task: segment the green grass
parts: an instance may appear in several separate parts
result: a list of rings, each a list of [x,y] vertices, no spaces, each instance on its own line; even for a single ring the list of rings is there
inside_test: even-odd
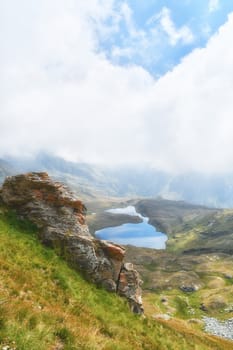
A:
[[[35,227],[27,222],[18,221],[15,215],[2,208],[0,212],[0,349],[7,344],[11,349],[24,350],[53,350],[57,349],[70,350],[128,350],[132,349],[165,350],[181,350],[230,349],[233,344],[221,341],[191,330],[152,320],[148,317],[144,319],[130,313],[127,303],[124,299],[97,288],[87,282],[76,272],[68,267],[66,263],[51,250],[42,246],[38,241]]]
[[[221,252],[229,254],[232,254],[232,247],[231,243],[233,238],[233,209],[225,209],[207,216],[203,217],[199,217],[189,221],[187,223],[176,226],[173,227],[173,234],[170,234],[169,239],[167,243],[167,247],[169,251],[179,253],[183,251],[205,249],[206,252],[210,251]]]

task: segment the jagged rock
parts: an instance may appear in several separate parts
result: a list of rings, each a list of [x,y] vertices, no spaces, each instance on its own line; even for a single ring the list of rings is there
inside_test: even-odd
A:
[[[88,228],[85,224],[85,220],[86,208],[81,201],[76,199],[70,191],[63,185],[57,182],[53,182],[49,177],[47,173],[30,173],[11,177],[7,177],[2,187],[2,200],[10,207],[16,209],[17,213],[24,217],[28,218],[40,228],[44,235],[50,240],[49,229],[46,234],[48,226],[64,233],[76,234],[91,237]]]
[[[119,245],[106,241],[96,239],[90,234],[85,220],[86,210],[85,206],[81,201],[76,199],[72,193],[62,184],[51,180],[47,173],[42,172],[40,173],[31,173],[8,177],[5,181],[0,192],[1,200],[10,208],[14,209],[19,216],[29,220],[39,228],[39,238],[44,244],[53,248],[74,268],[83,273],[88,280],[102,286],[109,291],[118,293],[129,300],[132,311],[139,313],[143,312],[141,297],[140,279],[136,270],[134,270],[132,264],[127,263],[123,263],[125,249]]]
[[[140,279],[138,272],[134,269],[133,264],[129,263],[125,263],[122,267],[119,278],[118,287],[118,291],[119,295],[126,296],[130,303],[131,309],[134,313],[138,313],[139,314],[143,313],[143,309],[142,302],[140,284],[141,286],[142,282]]]

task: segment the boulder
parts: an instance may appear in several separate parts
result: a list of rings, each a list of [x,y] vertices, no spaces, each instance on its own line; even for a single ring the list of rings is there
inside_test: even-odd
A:
[[[199,309],[205,312],[209,311],[208,310],[207,306],[203,303],[201,303],[199,308],[201,308]]]
[[[37,173],[33,172],[15,176],[7,177],[0,191],[0,200],[9,208],[14,209],[20,218],[27,219],[37,226],[39,230],[39,238],[42,243],[55,249],[57,253],[61,256],[75,269],[81,272],[90,281],[105,288],[111,292],[117,292],[122,296],[127,298],[130,304],[131,310],[139,314],[143,312],[141,297],[140,279],[136,270],[134,270],[132,264],[123,263],[125,253],[125,249],[121,246],[110,242],[96,239],[90,234],[85,218],[86,214],[86,206],[72,194],[67,187],[60,183],[52,181],[46,172],[41,172]]]
[[[194,292],[199,290],[199,286],[198,286],[194,284],[189,284],[191,285],[182,285],[180,286],[180,290],[182,290],[182,291],[187,293]]]

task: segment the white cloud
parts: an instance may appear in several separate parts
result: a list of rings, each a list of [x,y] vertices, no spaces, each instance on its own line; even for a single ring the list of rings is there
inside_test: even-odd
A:
[[[233,15],[229,16],[228,21],[203,49],[197,49],[184,59],[175,69],[156,81],[150,75],[147,71],[137,66],[123,67],[110,63],[103,53],[99,52],[97,28],[101,28],[102,35],[108,35],[109,28],[105,23],[109,17],[118,18],[114,2],[106,0],[90,0],[82,1],[62,0],[40,1],[32,4],[27,1],[10,0],[0,5],[0,51],[4,53],[0,58],[0,73],[2,78],[0,85],[1,112],[0,123],[0,155],[7,153],[32,153],[42,149],[85,161],[95,161],[111,163],[134,162],[141,164],[149,162],[162,169],[168,169],[176,171],[192,170],[205,171],[224,171],[233,170],[233,121],[232,117],[233,103],[233,52],[232,45]]]
[[[123,2],[121,6],[121,13],[126,24],[128,32],[129,32],[130,36],[134,37],[135,36],[137,35],[137,31],[135,27],[134,22],[132,18],[132,11],[128,4],[124,2]]]
[[[220,6],[220,4],[219,0],[209,0],[209,2],[208,6],[209,12],[214,12],[218,10]]]
[[[194,36],[190,28],[186,25],[179,28],[176,28],[176,24],[172,21],[171,16],[171,11],[167,7],[163,7],[160,13],[152,17],[149,21],[149,23],[151,23],[159,21],[160,25],[164,32],[168,35],[169,39],[171,45],[174,46],[179,42],[183,43],[184,44],[189,44],[193,42],[194,40]]]
[[[42,148],[61,153],[72,154],[79,159],[97,161],[115,159],[119,162],[122,157],[136,161],[136,153],[141,154],[143,139],[140,131],[142,116],[137,112],[141,110],[142,93],[151,83],[152,79],[148,73],[139,67],[125,68],[113,65],[105,59],[104,55],[97,53],[97,38],[95,34],[95,25],[90,17],[90,13],[95,18],[95,22],[105,18],[100,8],[107,6],[109,1],[97,1],[96,12],[94,12],[93,1],[80,2],[66,1],[53,1],[54,7],[49,7],[47,1],[41,1],[37,8],[29,9],[27,1],[21,2],[19,7],[14,1],[3,7],[1,12],[7,22],[1,32],[1,42],[6,46],[0,50],[6,54],[0,58],[2,75],[3,79],[0,87],[1,95],[4,99],[2,106],[2,116],[0,122],[0,145],[1,153],[12,152],[21,153],[35,151]],[[113,12],[114,8],[109,8],[106,16]],[[27,17],[22,19],[18,12]],[[132,148],[136,152],[132,158]],[[131,138],[132,132],[135,138]],[[129,146],[126,150],[125,144]]]
[[[148,138],[148,153],[153,142],[153,146],[151,153],[151,158],[154,151],[160,149],[162,153],[155,162],[162,167],[167,166],[180,171],[193,170],[206,172],[211,171],[215,172],[233,170],[233,120],[232,116],[233,100],[233,79],[233,68],[231,63],[233,59],[233,50],[230,44],[233,26],[233,15],[230,15],[228,21],[215,36],[211,38],[206,48],[197,49],[188,56],[171,72],[167,74],[157,82],[152,90],[151,95],[147,103],[147,113],[150,138]],[[159,130],[158,134],[152,135],[151,130]]]
[[[121,39],[119,42],[112,46],[111,51],[111,58],[115,61],[120,58],[126,58],[129,60],[135,57],[140,57],[144,63],[150,60],[149,46],[151,45],[155,46],[155,41],[151,32],[140,29],[138,29],[135,23],[132,10],[126,2],[122,2],[122,3],[119,7],[118,16],[119,22],[125,26],[126,32],[123,36],[121,33]],[[117,30],[120,30],[119,26]]]

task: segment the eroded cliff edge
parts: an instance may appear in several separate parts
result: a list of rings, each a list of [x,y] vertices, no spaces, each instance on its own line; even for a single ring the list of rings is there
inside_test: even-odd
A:
[[[39,238],[42,243],[55,249],[57,253],[63,257],[72,267],[80,272],[90,281],[103,287],[110,292],[116,292],[127,299],[133,312],[141,314],[143,311],[140,286],[141,282],[138,272],[134,269],[132,264],[123,262],[125,249],[119,245],[109,242],[96,239],[90,234],[85,220],[86,212],[86,206],[72,194],[67,187],[60,183],[52,181],[47,173],[42,172],[40,173],[30,173],[7,177],[0,191],[0,196],[3,202],[7,207],[16,211],[17,215],[21,218],[27,219],[36,225],[39,230]]]

